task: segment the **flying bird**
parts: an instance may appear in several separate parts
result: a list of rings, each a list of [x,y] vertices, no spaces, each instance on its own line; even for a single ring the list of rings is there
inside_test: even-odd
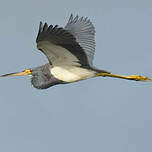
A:
[[[47,64],[37,67],[28,69],[21,72],[6,74],[0,77],[12,76],[16,76],[27,75],[31,76],[31,82],[33,86],[38,89],[45,89],[58,84],[65,84],[74,82],[94,77],[102,76],[103,77],[111,77],[125,79],[129,80],[144,81],[152,81],[152,79],[145,76],[135,75],[126,76],[122,75],[113,74],[105,70],[101,70],[93,66],[93,61],[95,50],[95,29],[91,21],[87,18],[81,17],[80,19],[77,15],[75,18],[72,13],[68,21],[68,22],[64,28],[60,27],[57,25],[53,26],[53,25],[48,26],[48,24],[40,22],[38,34],[36,40],[37,48],[44,53],[47,58],[49,62]]]

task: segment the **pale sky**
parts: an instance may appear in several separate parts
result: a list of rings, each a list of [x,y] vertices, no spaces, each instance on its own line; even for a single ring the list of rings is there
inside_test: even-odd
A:
[[[71,84],[54,86],[46,90],[39,90],[32,88],[29,77],[16,77],[12,78],[0,78],[0,151],[3,152],[145,152],[152,152],[152,106],[152,83],[136,82],[124,80],[108,78],[95,78]],[[0,7],[0,18],[1,22],[0,29],[1,54],[0,57],[0,74],[19,71],[44,64],[48,62],[45,56],[39,51],[37,51],[35,41],[37,34],[40,20],[49,24],[64,26],[67,22],[71,13],[81,16],[89,17],[96,28],[96,53],[94,59],[94,65],[102,69],[110,71],[117,74],[138,74],[152,77],[152,1],[144,0],[130,0],[126,1],[120,0],[82,0],[73,1],[71,0],[57,1],[45,0],[28,0],[24,1],[18,0],[1,0]]]

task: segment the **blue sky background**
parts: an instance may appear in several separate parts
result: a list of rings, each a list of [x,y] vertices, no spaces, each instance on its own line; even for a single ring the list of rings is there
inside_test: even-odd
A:
[[[16,77],[12,78],[0,78],[0,151],[5,152],[88,152],[152,152],[152,147],[151,143],[152,139],[152,83],[137,82],[108,78],[96,78],[66,85],[55,86],[46,90],[37,90],[31,87],[29,77]],[[48,24],[59,24],[61,27],[65,25],[71,13],[76,15],[89,17],[96,27],[96,51],[94,63],[98,68],[107,70],[117,74],[144,74],[152,78],[152,1],[144,0],[131,0],[125,1],[121,0],[92,0],[79,0],[75,1],[69,0],[59,1],[43,0],[28,0],[24,1],[18,0],[2,0],[0,3],[0,40],[1,44],[0,67],[0,74],[19,71],[32,67],[44,64],[48,61],[41,52],[37,51],[35,41],[37,34],[40,21],[48,22]]]

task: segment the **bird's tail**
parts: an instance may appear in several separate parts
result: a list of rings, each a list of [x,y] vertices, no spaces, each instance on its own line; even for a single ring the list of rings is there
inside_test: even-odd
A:
[[[130,80],[139,81],[152,81],[152,79],[149,78],[149,77],[138,75],[131,75],[127,76],[123,75],[120,75],[109,73],[100,72],[96,74],[96,76],[109,77],[117,78]]]

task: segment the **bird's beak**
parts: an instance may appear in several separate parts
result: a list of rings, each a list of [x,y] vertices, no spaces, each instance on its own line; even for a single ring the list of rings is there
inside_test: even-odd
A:
[[[33,72],[30,70],[25,70],[25,71],[14,73],[5,74],[0,76],[1,77],[14,76],[22,76],[29,75]]]

